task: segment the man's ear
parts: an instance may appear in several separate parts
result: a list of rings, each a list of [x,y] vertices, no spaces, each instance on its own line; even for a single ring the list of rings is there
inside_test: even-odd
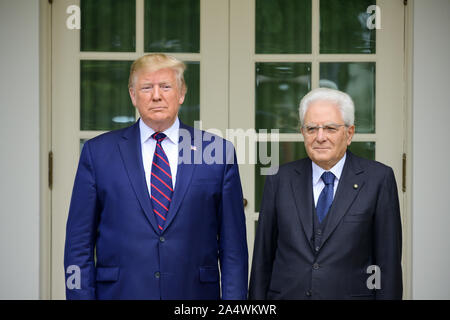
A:
[[[179,101],[179,105],[183,104],[185,97],[184,93],[182,96],[180,96],[178,103]]]
[[[129,94],[133,105],[136,107],[136,104],[135,91],[133,87],[129,87]]]
[[[187,90],[186,86],[183,86],[183,87],[180,93],[179,102],[178,100],[179,104],[179,105],[183,104]]]
[[[355,126],[353,125],[349,127],[347,133],[348,131],[348,136],[347,145],[350,145],[355,132]]]

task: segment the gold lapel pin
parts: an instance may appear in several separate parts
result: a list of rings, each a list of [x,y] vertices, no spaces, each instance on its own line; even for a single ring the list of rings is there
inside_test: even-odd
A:
[[[358,187],[358,184],[354,184],[353,187],[355,189],[359,188]]]

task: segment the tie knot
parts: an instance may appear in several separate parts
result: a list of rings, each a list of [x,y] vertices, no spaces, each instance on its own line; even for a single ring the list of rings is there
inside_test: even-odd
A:
[[[324,182],[326,185],[333,184],[334,182],[335,177],[333,173],[328,171],[327,171],[323,173],[321,177]]]
[[[153,133],[151,137],[157,141],[157,143],[161,143],[167,136],[164,133],[160,132],[156,132],[154,133]]]

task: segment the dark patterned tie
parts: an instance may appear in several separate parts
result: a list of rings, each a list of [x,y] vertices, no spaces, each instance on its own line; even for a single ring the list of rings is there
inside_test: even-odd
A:
[[[316,209],[319,222],[321,223],[326,216],[331,206],[333,199],[334,183],[335,175],[331,172],[324,172],[321,177],[325,184],[325,186],[322,191],[319,197]]]
[[[153,159],[151,173],[151,198],[153,209],[158,223],[158,227],[162,232],[167,217],[173,192],[171,171],[168,159],[162,147],[161,143],[166,137],[165,133],[155,132],[151,137],[156,140],[156,146]]]

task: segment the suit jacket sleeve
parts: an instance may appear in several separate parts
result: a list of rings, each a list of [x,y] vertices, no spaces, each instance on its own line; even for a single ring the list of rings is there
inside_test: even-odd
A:
[[[374,243],[375,263],[380,269],[381,288],[376,291],[376,299],[402,299],[402,270],[401,266],[402,246],[402,233],[398,194],[394,173],[390,167],[385,176],[378,199],[374,221]]]
[[[81,155],[73,189],[66,230],[66,238],[64,259],[64,263],[66,278],[66,299],[95,299],[95,274],[94,251],[97,226],[99,214],[99,210],[93,165],[90,152],[89,141],[84,146]],[[67,274],[67,270],[74,269],[69,266],[75,266],[79,271],[79,286],[73,286],[68,287],[68,282],[74,282],[71,284],[77,284],[73,277],[76,274]]]
[[[277,221],[275,204],[276,202],[276,187],[274,187],[274,176],[268,176],[265,183],[255,240],[249,291],[249,299],[258,300],[265,300],[271,279],[273,264],[275,257],[278,233]]]
[[[226,148],[227,160],[225,165],[225,169],[222,188],[222,197],[220,205],[219,217],[220,221],[219,240],[219,256],[221,268],[222,283],[222,299],[242,300],[247,299],[248,277],[248,258],[245,217],[243,206],[243,200],[242,191],[237,162],[233,146],[227,141]]]

